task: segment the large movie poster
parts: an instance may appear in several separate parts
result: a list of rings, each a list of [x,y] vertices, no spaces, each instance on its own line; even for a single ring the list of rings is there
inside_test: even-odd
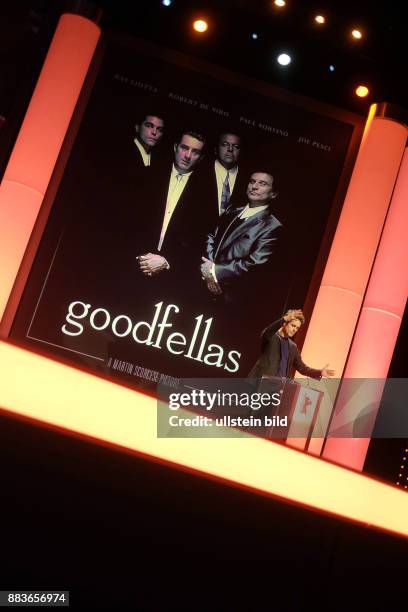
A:
[[[176,61],[163,52],[110,44],[107,48],[15,320],[11,337],[137,387],[152,388],[158,382],[174,382],[180,377],[246,377],[258,355],[260,331],[289,308],[303,307],[318,257],[352,137],[358,122],[337,117],[335,112],[321,111],[253,84],[243,86],[235,76],[221,78],[217,72],[199,70],[194,62]]]

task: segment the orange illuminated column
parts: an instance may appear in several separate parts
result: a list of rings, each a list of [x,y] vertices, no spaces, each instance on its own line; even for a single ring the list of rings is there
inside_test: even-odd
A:
[[[385,116],[386,105],[373,105],[371,109],[329,256],[316,301],[302,352],[305,362],[323,366],[328,361],[338,377],[342,375],[362,304],[401,161],[406,143],[407,131],[405,126]],[[309,452],[320,454],[324,439],[313,437],[309,446]],[[324,427],[328,425],[330,415],[326,414]],[[336,460],[343,461],[338,455]]]
[[[361,312],[344,374],[345,378],[379,378],[377,385],[369,380],[362,404],[351,400],[343,401],[341,392],[330,430],[334,436],[337,430],[353,423],[361,413],[365,406],[370,406],[370,413],[365,415],[371,430],[375,420],[383,386],[390,365],[408,294],[408,155],[408,149],[406,149],[392,199]],[[370,438],[358,438],[346,437],[328,439],[323,453],[325,457],[358,470],[363,469]],[[367,435],[371,435],[371,431],[367,431]]]
[[[95,23],[81,16],[73,14],[63,14],[59,22],[6,170],[0,188],[0,241],[2,256],[0,270],[0,321],[2,317],[47,187],[100,35],[100,29]]]

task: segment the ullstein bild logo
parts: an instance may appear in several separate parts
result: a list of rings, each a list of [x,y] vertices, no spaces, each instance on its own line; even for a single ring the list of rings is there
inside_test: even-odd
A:
[[[209,318],[203,321],[204,315],[195,316],[196,323],[190,339],[176,330],[164,337],[174,325],[169,320],[172,313],[176,314],[180,312],[179,306],[172,304],[164,306],[163,302],[155,303],[155,310],[152,322],[142,321],[133,323],[129,316],[121,314],[112,319],[110,312],[103,308],[97,308],[91,311],[93,305],[80,301],[70,302],[64,325],[61,329],[63,333],[69,336],[80,336],[84,330],[83,324],[89,315],[89,323],[92,329],[99,331],[106,330],[110,325],[113,335],[120,338],[132,335],[134,341],[139,344],[145,344],[157,349],[166,348],[171,354],[178,355],[201,362],[207,365],[225,369],[230,373],[238,372],[241,353],[236,350],[229,350],[225,356],[226,350],[220,345],[212,343],[207,344],[213,319]]]

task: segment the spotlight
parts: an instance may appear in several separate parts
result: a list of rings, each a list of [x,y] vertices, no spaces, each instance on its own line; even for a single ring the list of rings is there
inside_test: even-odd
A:
[[[251,38],[254,40],[257,40],[258,38],[258,34],[254,32],[254,33],[251,34]]]
[[[361,85],[356,88],[355,92],[358,97],[365,97],[369,94],[369,90],[365,85]]]
[[[330,72],[334,72],[335,70],[335,66],[332,64],[329,65],[329,70]]]
[[[358,29],[354,29],[351,33],[352,37],[356,39],[361,39],[362,37],[362,32],[359,30]]]
[[[320,15],[316,15],[318,16],[315,16],[315,21],[319,24],[324,24],[326,20],[324,16]]]
[[[204,20],[200,19],[194,21],[193,26],[194,30],[200,33],[207,31],[208,27],[208,23]]]
[[[166,7],[167,7],[171,6],[172,2],[172,0],[162,0],[162,5]]]
[[[277,60],[280,65],[285,66],[289,65],[291,62],[291,56],[286,53],[282,53],[278,56]]]
[[[286,4],[285,0],[274,0],[274,2],[275,6],[280,7],[280,8],[285,6]]]

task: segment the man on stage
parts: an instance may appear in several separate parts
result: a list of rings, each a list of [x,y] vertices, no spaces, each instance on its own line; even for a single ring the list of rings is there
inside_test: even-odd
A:
[[[308,366],[302,361],[301,356],[293,337],[305,321],[304,315],[300,309],[288,310],[284,316],[270,325],[262,332],[261,339],[261,355],[249,373],[248,378],[254,378],[259,379],[265,375],[286,378],[291,376],[293,369],[308,377],[320,380],[323,377],[331,377],[335,375],[334,370],[328,368],[329,363],[321,369],[316,369]]]

